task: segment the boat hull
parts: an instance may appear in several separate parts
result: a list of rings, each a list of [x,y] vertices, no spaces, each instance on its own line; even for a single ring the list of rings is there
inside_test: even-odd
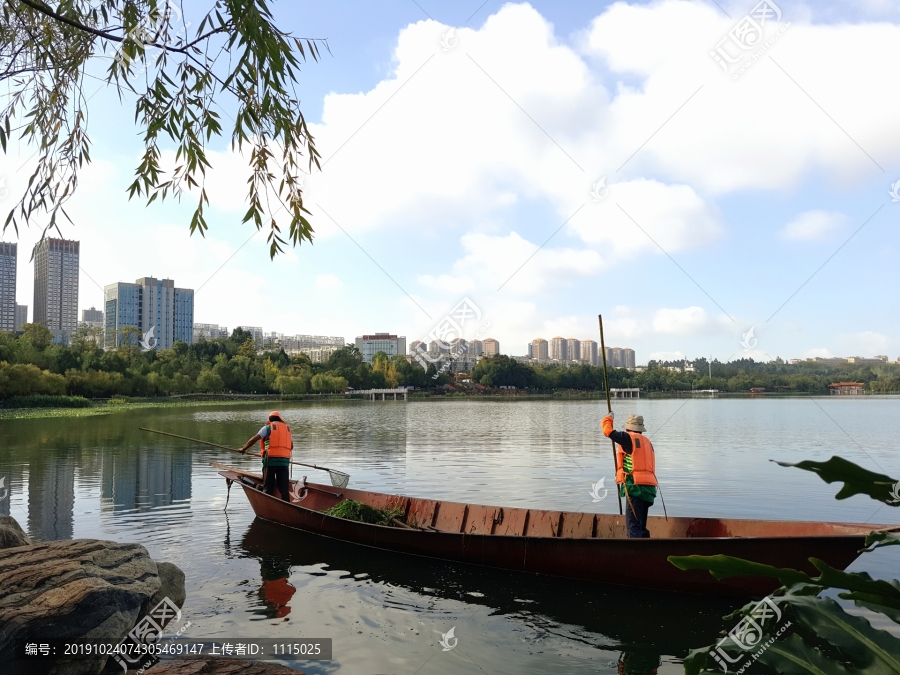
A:
[[[763,596],[778,587],[777,581],[756,577],[738,577],[717,581],[705,570],[679,570],[668,561],[669,556],[725,554],[775,566],[817,573],[808,558],[815,557],[838,569],[844,569],[858,556],[867,532],[878,526],[855,526],[843,524],[703,519],[657,519],[650,527],[652,539],[625,538],[623,517],[511,509],[507,513],[526,511],[522,531],[527,533],[529,518],[536,522],[548,514],[554,536],[537,536],[489,533],[465,523],[475,510],[493,508],[503,521],[502,508],[441,502],[440,514],[463,510],[458,531],[378,526],[329,516],[318,510],[347,497],[382,507],[405,502],[408,515],[412,500],[405,497],[345,489],[339,492],[327,486],[310,486],[313,491],[299,503],[287,503],[246,484],[241,484],[256,515],[262,519],[322,536],[395,552],[515,571],[626,586],[691,593],[748,596]],[[742,523],[779,526],[778,536],[726,536]],[[591,519],[591,536],[564,536],[566,517],[583,516]],[[662,527],[679,528],[691,536],[665,537]],[[705,530],[725,536],[696,536]],[[237,475],[221,472],[226,478],[237,480]],[[496,515],[490,528],[497,530]],[[822,535],[815,530],[838,532]],[[380,504],[372,496],[384,498]]]

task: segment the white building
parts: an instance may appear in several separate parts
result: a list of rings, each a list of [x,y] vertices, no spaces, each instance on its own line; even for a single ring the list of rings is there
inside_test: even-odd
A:
[[[122,343],[122,329],[128,326],[138,329],[142,335],[142,347],[147,348],[170,349],[178,340],[189,344],[193,343],[193,313],[194,289],[175,288],[173,280],[142,277],[134,283],[120,282],[108,285],[104,289],[105,310],[104,314],[105,348],[113,349]]]
[[[217,324],[205,323],[194,323],[192,332],[193,338],[193,342],[196,343],[202,340],[205,341],[228,338],[230,334],[227,327],[221,326]]]
[[[53,238],[45,238],[37,243],[33,249],[34,269],[34,322],[43,324],[58,338],[66,341],[68,336],[77,329],[78,319],[78,311],[80,242]]]
[[[357,348],[362,355],[364,361],[368,363],[372,363],[372,357],[379,351],[385,352],[390,359],[396,355],[406,355],[406,337],[394,335],[387,333],[374,333],[376,334],[366,335],[356,337],[355,342]]]
[[[581,351],[581,341],[575,338],[567,338],[566,356],[567,360],[574,361],[578,361],[582,360]]]

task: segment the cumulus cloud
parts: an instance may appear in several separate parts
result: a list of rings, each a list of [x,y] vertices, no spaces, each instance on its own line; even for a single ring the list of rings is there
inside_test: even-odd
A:
[[[838,212],[821,210],[812,210],[800,214],[784,226],[779,233],[781,237],[788,240],[803,241],[813,241],[825,238],[837,232],[847,224],[847,217],[843,214]]]
[[[322,290],[335,289],[343,286],[343,283],[340,278],[332,274],[318,274],[315,279],[315,288]]]

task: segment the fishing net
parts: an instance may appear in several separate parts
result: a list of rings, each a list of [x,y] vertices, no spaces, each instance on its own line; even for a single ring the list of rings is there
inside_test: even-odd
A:
[[[340,471],[334,470],[329,470],[328,472],[333,486],[339,488],[346,488],[349,482],[350,476],[346,473]]]

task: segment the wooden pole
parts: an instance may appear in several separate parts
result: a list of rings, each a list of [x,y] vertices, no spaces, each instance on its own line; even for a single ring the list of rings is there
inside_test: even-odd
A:
[[[599,326],[603,367],[604,383],[608,412],[611,412],[611,404],[607,368],[607,363],[605,349],[605,345],[602,321],[602,315],[598,315]],[[623,515],[622,499],[617,486],[616,490],[618,499],[619,513]],[[616,468],[616,455],[615,442],[611,440],[614,464],[614,471]]]

